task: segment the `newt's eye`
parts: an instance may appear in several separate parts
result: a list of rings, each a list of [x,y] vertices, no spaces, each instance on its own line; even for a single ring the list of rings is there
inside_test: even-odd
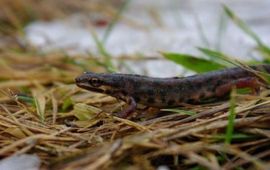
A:
[[[91,78],[89,81],[90,85],[94,87],[99,87],[101,85],[101,81],[99,79],[95,78]]]

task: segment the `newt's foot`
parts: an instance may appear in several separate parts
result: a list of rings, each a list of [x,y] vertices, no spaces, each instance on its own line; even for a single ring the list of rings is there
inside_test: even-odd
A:
[[[121,118],[127,118],[135,112],[137,104],[136,104],[135,100],[131,97],[127,99],[127,103],[129,106],[125,109],[120,112],[112,114],[114,115]]]
[[[126,119],[133,115],[133,113],[136,113],[134,112],[126,112],[126,110],[124,110],[119,112],[113,113],[114,114],[112,115],[117,117]]]

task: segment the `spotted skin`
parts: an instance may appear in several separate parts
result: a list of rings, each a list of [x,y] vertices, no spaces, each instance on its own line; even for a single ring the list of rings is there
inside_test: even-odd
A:
[[[260,79],[253,73],[239,67],[227,69],[200,74],[183,78],[178,78],[174,77],[170,78],[156,78],[144,76],[129,74],[107,73],[98,73],[86,72],[75,79],[77,86],[92,91],[107,94],[122,100],[129,104],[128,108],[117,114],[120,117],[126,118],[133,112],[134,112],[138,103],[148,106],[160,108],[171,107],[183,105],[183,103],[199,103],[203,100],[213,98],[219,98],[228,94],[232,88],[243,88],[248,87],[257,92],[263,81]],[[259,71],[270,72],[270,65],[259,65],[250,67],[253,69]]]

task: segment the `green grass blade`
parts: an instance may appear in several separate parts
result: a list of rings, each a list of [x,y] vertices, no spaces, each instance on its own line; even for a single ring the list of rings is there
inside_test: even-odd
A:
[[[223,12],[220,15],[219,23],[218,26],[216,38],[215,43],[215,48],[218,52],[219,51],[221,50],[222,42],[223,39],[228,25],[227,22],[228,24],[228,17],[225,16]]]
[[[41,122],[44,123],[45,119],[45,114],[44,110],[41,105],[37,97],[34,97],[34,103],[36,108],[37,114],[38,115]]]
[[[116,68],[113,64],[112,61],[112,57],[107,51],[103,43],[100,41],[95,32],[91,31],[92,36],[95,42],[99,52],[102,55],[104,64],[105,65],[108,72],[116,72],[117,69]]]
[[[195,20],[197,29],[199,34],[199,36],[202,42],[208,47],[210,47],[210,44],[205,33],[203,29],[203,27],[198,17],[196,16],[195,15]]]
[[[199,73],[207,72],[224,68],[224,66],[220,64],[212,62],[212,61],[195,57],[191,55],[186,54],[172,53],[162,53],[162,54],[165,58],[183,66],[184,67],[188,69],[196,72]]]
[[[128,4],[131,0],[125,0],[122,4],[117,12],[117,13],[110,23],[109,24],[106,30],[105,31],[105,32],[102,39],[102,43],[105,44],[108,38],[114,27],[121,17]]]
[[[247,34],[251,37],[256,41],[258,45],[263,45],[263,44],[260,39],[256,34],[256,33],[251,30],[235,13],[228,7],[225,5],[223,5],[223,8],[225,12],[233,22]]]
[[[264,57],[269,60],[270,58],[270,48],[262,42],[258,35],[254,32],[247,26],[245,22],[244,22],[231,10],[225,5],[223,5],[223,8],[225,12],[234,23],[248,35],[254,40],[255,40],[258,46],[258,50],[265,54]]]
[[[32,105],[35,105],[35,102],[33,98],[31,97],[19,94],[15,96],[17,97],[17,99],[26,103],[28,103]]]
[[[103,57],[103,62],[104,62],[103,66],[105,66],[106,70],[109,72],[116,72],[117,70],[117,69],[114,65],[112,61],[112,57],[108,52],[105,47],[105,44],[108,38],[114,27],[119,20],[123,12],[127,5],[130,1],[131,0],[125,0],[122,5],[119,9],[117,13],[113,19],[109,24],[103,36],[102,40],[101,41],[95,33],[96,32],[91,31],[92,35],[93,38],[95,42],[99,52]]]
[[[224,66],[225,67],[232,67],[234,65],[238,65],[235,61],[226,55],[218,51],[212,50],[205,48],[198,47],[198,50],[204,54],[210,59],[214,62],[218,63]]]
[[[71,98],[69,97],[67,98],[63,101],[63,103],[61,109],[62,112],[66,112],[68,108],[72,106],[73,104],[73,102]]]
[[[235,119],[236,115],[235,109],[236,105],[235,97],[236,91],[237,90],[233,89],[230,96],[231,96],[230,99],[230,107],[229,111],[228,124],[226,129],[226,133],[225,142],[226,144],[230,144],[233,138],[234,124]]]

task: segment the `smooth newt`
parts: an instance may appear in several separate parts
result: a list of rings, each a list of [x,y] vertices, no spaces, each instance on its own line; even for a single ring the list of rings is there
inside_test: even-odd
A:
[[[92,91],[107,94],[121,100],[125,101],[129,106],[116,116],[125,118],[135,111],[138,102],[139,103],[148,106],[161,108],[179,106],[184,104],[182,103],[198,103],[203,100],[211,98],[219,98],[229,93],[233,87],[240,88],[250,87],[253,90],[258,90],[259,88],[264,82],[253,73],[245,69],[238,67],[226,69],[186,77],[158,78],[129,74],[107,73],[100,73],[86,72],[75,79],[77,86]],[[258,65],[256,66],[251,66],[251,68],[258,71],[262,71],[270,73],[270,65]]]

